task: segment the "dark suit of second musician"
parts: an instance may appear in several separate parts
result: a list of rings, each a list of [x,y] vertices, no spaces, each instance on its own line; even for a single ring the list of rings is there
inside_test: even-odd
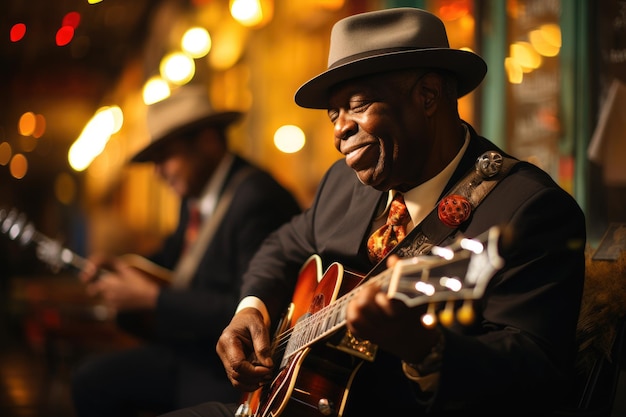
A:
[[[140,392],[148,399],[161,398],[164,411],[212,400],[233,401],[242,395],[230,385],[221,362],[215,353],[215,345],[222,330],[228,323],[237,305],[241,280],[252,256],[267,235],[300,211],[297,203],[290,194],[265,172],[256,169],[238,187],[232,201],[204,254],[186,290],[165,289],[160,292],[154,318],[154,331],[148,333],[136,325],[136,315],[130,313],[122,314],[118,319],[120,326],[146,336],[149,344],[108,355],[86,364],[86,368],[75,376],[75,385],[79,391],[78,399],[96,390],[100,392],[116,391],[115,395],[126,390]],[[173,270],[181,254],[188,217],[185,200],[181,203],[180,219],[177,229],[165,242],[162,250],[151,258],[154,262]],[[237,172],[251,165],[241,158],[236,157],[225,182]],[[90,415],[112,415],[106,410],[91,410]],[[119,375],[126,375],[123,386],[119,386]],[[110,375],[115,387],[106,379]]]

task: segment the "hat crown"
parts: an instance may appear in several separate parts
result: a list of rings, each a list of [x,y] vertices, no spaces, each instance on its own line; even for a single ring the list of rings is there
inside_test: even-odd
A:
[[[231,123],[239,119],[243,114],[238,111],[216,111],[212,105],[208,95],[208,89],[202,85],[189,84],[176,88],[169,97],[147,106],[146,120],[150,143],[135,155],[130,161],[135,162],[142,162],[153,161],[155,157],[163,146],[173,140],[186,139],[187,134],[205,127],[225,128]]]
[[[341,83],[361,77],[375,74],[412,68],[427,68],[448,73],[456,78],[458,98],[477,88],[487,71],[486,63],[481,57],[471,51],[450,48],[444,24],[438,17],[427,11],[415,8],[401,7],[357,14],[338,21],[333,27],[331,34],[327,70],[305,82],[297,91],[294,98],[297,104],[303,107],[325,109],[328,105],[331,88]]]
[[[352,60],[398,51],[437,48],[450,48],[444,24],[440,19],[431,13],[420,9],[410,8],[397,8],[379,11],[363,13],[345,18],[337,22],[332,29],[328,63],[328,67],[332,68]]]
[[[199,120],[215,114],[213,107],[208,97],[208,92],[202,85],[186,85],[174,90],[171,95],[163,100],[154,103],[148,106],[146,115],[147,125],[151,140],[155,141],[171,132],[178,130]]]

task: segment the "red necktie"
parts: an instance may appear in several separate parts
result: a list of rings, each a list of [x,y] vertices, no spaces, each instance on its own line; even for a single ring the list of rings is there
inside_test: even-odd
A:
[[[406,235],[407,231],[406,227],[410,220],[410,217],[402,194],[397,192],[390,205],[386,224],[379,228],[369,237],[367,244],[369,258],[373,263],[377,263],[385,257]]]
[[[199,209],[197,205],[194,204],[189,206],[189,217],[185,233],[185,243],[184,250],[188,250],[196,240],[200,229],[201,221],[201,214]]]

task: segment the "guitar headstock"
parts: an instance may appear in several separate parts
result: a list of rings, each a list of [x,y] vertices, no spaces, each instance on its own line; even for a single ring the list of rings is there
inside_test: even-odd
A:
[[[389,270],[390,277],[387,295],[403,302],[410,307],[429,305],[428,311],[422,319],[424,325],[431,326],[436,322],[435,305],[445,303],[447,307],[439,313],[439,321],[446,325],[452,321],[454,316],[453,303],[460,300],[466,302],[458,312],[457,317],[460,322],[470,322],[473,318],[468,302],[481,298],[489,281],[505,263],[499,253],[498,246],[502,229],[493,227],[482,235],[473,239],[461,238],[452,245],[445,247],[433,247],[430,255],[401,259]]]
[[[66,249],[56,240],[47,237],[40,234],[24,213],[13,208],[9,210],[0,207],[0,233],[7,235],[9,239],[17,242],[23,246],[26,246],[32,243],[36,244],[36,255],[38,259],[45,263],[56,273],[67,264],[66,255]]]
[[[25,245],[29,244],[33,237],[35,232],[34,226],[28,220],[25,214],[20,212],[15,209],[8,210],[4,208],[0,208],[0,232],[8,236],[10,240],[17,240],[20,244]]]

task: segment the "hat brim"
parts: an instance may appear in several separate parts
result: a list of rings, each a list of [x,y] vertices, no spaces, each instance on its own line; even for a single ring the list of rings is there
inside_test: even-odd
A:
[[[487,66],[483,59],[477,55],[468,51],[444,48],[398,51],[362,58],[331,68],[306,82],[295,93],[295,103],[302,107],[317,109],[327,109],[330,91],[333,86],[345,81],[368,75],[390,71],[412,68],[429,68],[446,70],[456,76],[458,82],[457,87],[458,97],[462,97],[475,89],[482,81],[487,71]]]
[[[225,127],[237,121],[242,117],[243,112],[230,111],[226,112],[218,113],[203,117],[185,125],[164,133],[160,137],[152,138],[151,143],[133,156],[129,162],[153,162],[156,156],[160,154],[162,149],[167,146],[170,141],[195,130],[208,126]]]

